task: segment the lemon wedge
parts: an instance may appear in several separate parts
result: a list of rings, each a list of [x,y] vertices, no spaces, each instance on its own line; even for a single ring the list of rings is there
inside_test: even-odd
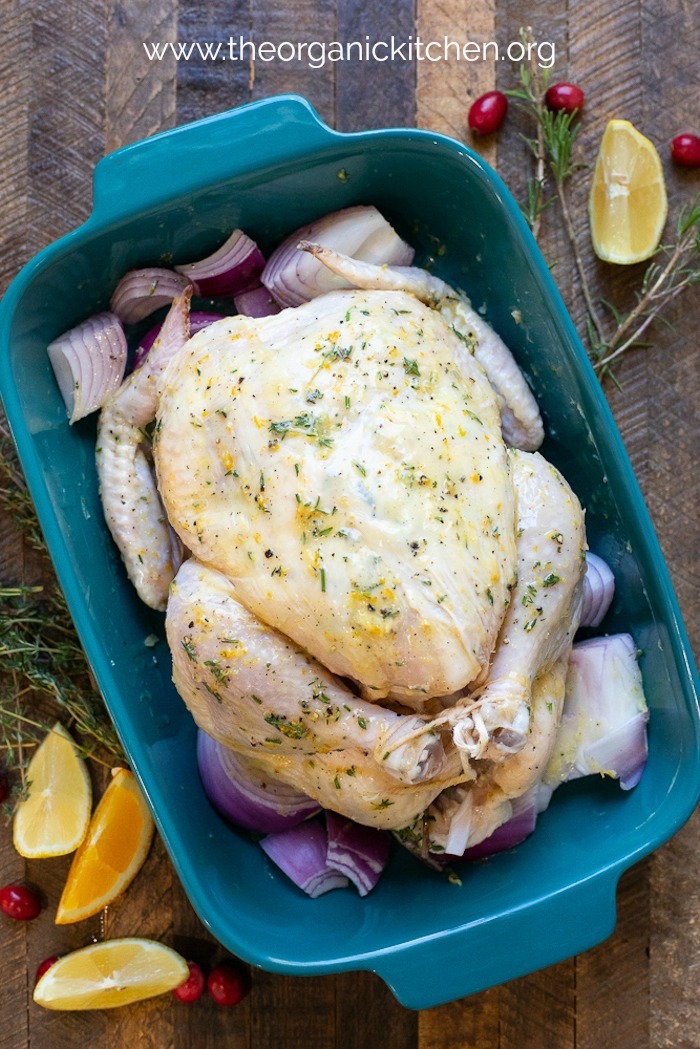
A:
[[[144,863],[152,841],[155,827],[150,813],[133,773],[126,769],[122,768],[113,771],[113,776],[95,810],[85,839],[74,856],[58,907],[55,924],[69,924],[93,915],[115,900],[129,885]]]
[[[649,258],[659,245],[667,215],[667,196],[660,157],[654,145],[627,120],[613,119],[608,123],[602,138],[595,166],[589,201],[589,217],[593,246],[597,256],[605,261],[620,264],[632,264]]]
[[[156,941],[142,938],[123,938],[99,942],[63,955],[39,978],[33,993],[34,1002],[48,1009],[59,1010],[81,1010],[114,1008],[171,991],[188,979],[189,970],[185,959],[172,949]]]
[[[18,804],[13,821],[13,842],[18,853],[27,858],[43,858],[64,855],[76,850],[84,838],[89,824],[92,801],[91,783],[85,762],[81,758],[71,737],[64,727],[57,722],[38,747],[30,762],[26,773],[28,784],[27,796]]]

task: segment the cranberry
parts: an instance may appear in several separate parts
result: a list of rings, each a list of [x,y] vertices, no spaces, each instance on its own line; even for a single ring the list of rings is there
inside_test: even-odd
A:
[[[6,798],[8,793],[9,787],[7,775],[4,770],[0,770],[0,805]]]
[[[582,109],[585,103],[585,96],[583,90],[575,84],[567,83],[558,83],[550,86],[545,93],[545,104],[551,110],[556,112],[561,111],[570,114]]]
[[[223,963],[211,970],[207,979],[207,988],[210,995],[219,1006],[235,1006],[249,993],[251,984],[249,972],[241,966],[230,963]]]
[[[19,885],[7,885],[0,889],[0,908],[7,916],[20,921],[28,921],[37,917],[41,910],[41,903],[36,893],[27,887]]]
[[[673,161],[678,165],[689,168],[695,168],[700,167],[700,136],[692,133],[681,133],[672,140],[671,147],[671,153]]]
[[[491,91],[482,95],[473,102],[468,112],[468,125],[473,132],[480,135],[488,135],[498,130],[502,124],[506,116],[508,105],[507,97],[501,91]]]
[[[37,968],[35,976],[35,985],[44,974],[59,960],[59,955],[51,956],[42,961]]]
[[[189,977],[180,985],[173,990],[173,995],[179,1000],[186,1003],[193,1002],[199,998],[204,991],[205,983],[205,979],[201,968],[196,962],[188,961],[189,973]]]

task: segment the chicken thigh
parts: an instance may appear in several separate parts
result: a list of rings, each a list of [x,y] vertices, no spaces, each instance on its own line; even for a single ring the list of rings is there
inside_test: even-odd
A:
[[[423,810],[447,784],[463,778],[459,759],[453,750],[450,760],[437,733],[416,733],[424,724],[416,715],[404,715],[357,698],[349,688],[282,635],[266,626],[242,606],[229,579],[192,558],[182,565],[172,585],[166,621],[176,687],[201,728],[221,742],[267,766],[271,774],[319,801],[326,808],[336,809],[364,824],[399,828]]]

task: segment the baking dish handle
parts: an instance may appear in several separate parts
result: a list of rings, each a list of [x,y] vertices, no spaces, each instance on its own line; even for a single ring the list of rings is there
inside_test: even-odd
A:
[[[307,100],[298,95],[279,95],[252,103],[161,133],[128,146],[106,156],[97,164],[94,174],[94,203],[91,221],[97,223],[113,222],[137,213],[157,208],[167,201],[187,196],[197,189],[251,170],[260,170],[272,163],[278,164],[331,142],[338,135],[324,123]]]
[[[438,938],[419,941],[414,945],[383,955],[374,970],[387,984],[399,1002],[408,1008],[420,1010],[455,1000],[548,966],[595,946],[613,933],[616,921],[616,890],[619,870],[607,870],[597,876],[541,899],[535,905],[517,909]]]

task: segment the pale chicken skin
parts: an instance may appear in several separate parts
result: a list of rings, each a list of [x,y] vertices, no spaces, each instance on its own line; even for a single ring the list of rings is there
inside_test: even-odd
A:
[[[154,449],[159,487],[172,527],[197,558],[230,578],[243,605],[336,673],[352,679],[367,698],[390,697],[420,710],[426,699],[461,690],[479,675],[493,650],[515,575],[514,492],[496,397],[483,372],[458,335],[433,311],[405,292],[338,291],[261,321],[239,317],[219,322],[194,337],[170,362],[161,383]]]
[[[558,726],[560,709],[543,683],[558,683],[578,621],[585,535],[582,509],[557,470],[540,456],[507,447],[536,448],[543,433],[537,405],[506,346],[461,297],[423,271],[370,267],[347,276],[367,289],[335,291],[267,318],[228,317],[200,332],[164,360],[154,399],[153,457],[167,523],[189,554],[169,588],[166,622],[176,687],[201,728],[323,804],[365,824],[413,833],[428,812],[438,842],[473,844],[509,817],[512,801],[530,788]],[[131,525],[115,537],[128,569],[138,542]],[[120,505],[131,478],[114,473],[105,506]],[[120,464],[116,437],[105,461]],[[528,608],[535,584],[542,595],[533,612]],[[333,265],[347,271],[347,260],[335,255]],[[143,501],[135,485],[128,505]]]
[[[338,808],[355,820],[386,828],[402,826],[424,810],[448,782],[463,778],[457,755],[448,756],[438,733],[415,733],[424,723],[414,715],[403,715],[356,697],[347,686],[282,635],[268,627],[242,606],[229,579],[192,558],[183,564],[173,584],[168,607],[167,632],[173,658],[174,683],[200,727],[217,740],[269,767],[272,773],[328,808]]]

